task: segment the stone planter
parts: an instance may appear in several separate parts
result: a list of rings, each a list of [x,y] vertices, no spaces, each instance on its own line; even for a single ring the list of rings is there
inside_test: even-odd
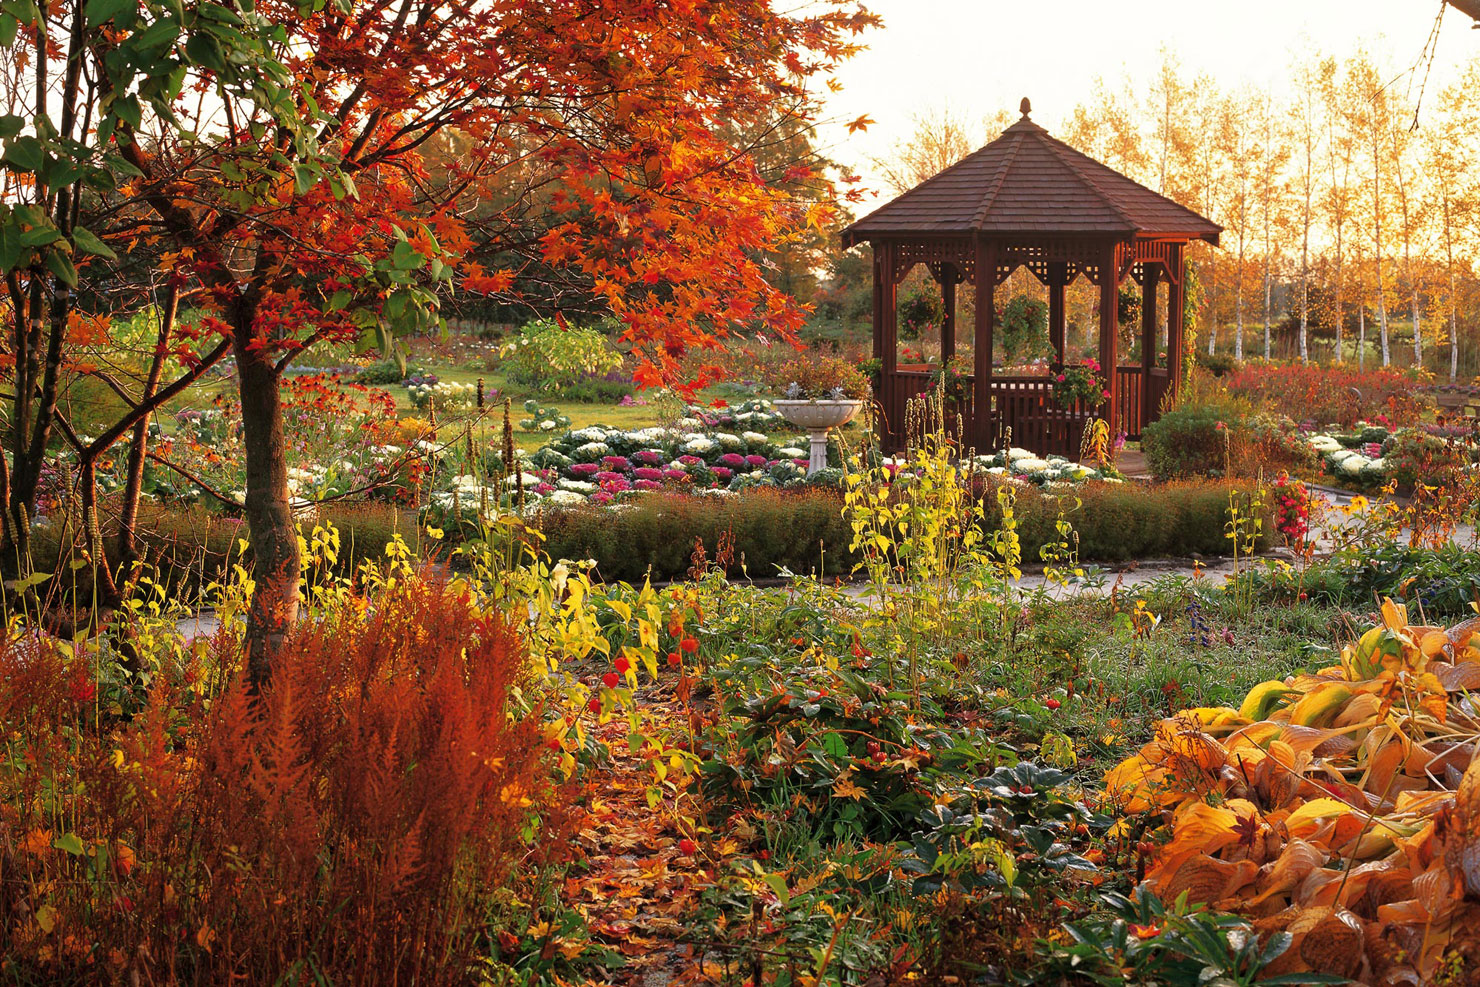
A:
[[[830,429],[845,424],[854,418],[863,405],[862,400],[776,400],[772,406],[789,422],[805,429],[809,432],[810,448],[808,476],[827,466],[827,434]]]

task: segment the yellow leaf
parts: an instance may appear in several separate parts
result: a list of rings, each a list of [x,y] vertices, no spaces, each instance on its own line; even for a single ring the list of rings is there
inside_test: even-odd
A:
[[[56,909],[52,906],[48,904],[40,907],[37,911],[35,916],[37,923],[44,933],[50,934],[54,929],[56,925],[58,916]]]

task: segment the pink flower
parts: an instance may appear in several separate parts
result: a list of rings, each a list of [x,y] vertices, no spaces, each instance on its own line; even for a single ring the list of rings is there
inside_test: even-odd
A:
[[[580,477],[589,477],[601,471],[601,465],[593,463],[576,463],[569,467],[570,472]]]
[[[607,470],[617,472],[625,472],[631,468],[631,464],[625,457],[617,456],[607,456],[602,459],[602,464]]]
[[[1055,380],[1062,383],[1066,381],[1066,376],[1061,373],[1056,376]]]
[[[638,479],[635,483],[636,489],[643,490],[656,490],[661,488],[661,483],[655,480],[647,479]]]
[[[688,481],[690,477],[685,471],[678,469],[666,469],[661,471],[662,478],[669,481],[678,482]]]
[[[633,476],[639,480],[658,481],[663,478],[663,471],[650,467],[638,467],[633,472]]]
[[[722,466],[713,468],[712,472],[719,481],[726,483],[731,480],[734,474],[731,469]]]
[[[1112,395],[1108,389],[1102,391],[1102,397],[1105,399],[1110,399]]]
[[[762,467],[768,465],[766,457],[758,455],[747,455],[743,461],[748,465],[754,467]]]
[[[731,468],[738,468],[746,465],[746,457],[736,453],[726,453],[719,457],[718,463]]]

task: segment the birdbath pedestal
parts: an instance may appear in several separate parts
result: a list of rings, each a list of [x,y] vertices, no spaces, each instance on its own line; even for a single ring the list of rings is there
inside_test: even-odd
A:
[[[854,418],[862,406],[862,401],[856,400],[777,400],[772,405],[787,421],[808,431],[810,443],[810,453],[807,475],[811,476],[827,466],[827,442],[829,429],[845,424]]]

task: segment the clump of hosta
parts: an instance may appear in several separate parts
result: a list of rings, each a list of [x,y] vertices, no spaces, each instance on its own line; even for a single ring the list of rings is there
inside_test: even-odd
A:
[[[537,400],[530,399],[523,403],[527,416],[518,422],[519,427],[524,430],[550,433],[570,427],[572,422],[569,416],[561,413],[558,408],[541,406]]]
[[[422,409],[434,404],[437,408],[468,408],[476,405],[477,389],[475,385],[444,381],[434,383],[426,384],[412,384],[407,387],[408,395],[414,407]]]
[[[1342,650],[1338,664],[1254,686],[1238,707],[1192,708],[1159,723],[1151,741],[1106,776],[1106,803],[1127,818],[1121,828],[1164,832],[1168,838],[1154,842],[1144,885],[1164,901],[1181,900],[1249,916],[1261,936],[1288,935],[1290,948],[1260,972],[1294,983],[1307,973],[1382,984],[1439,982],[1453,930],[1475,928],[1480,919],[1473,854],[1480,823],[1480,716],[1471,693],[1480,680],[1480,620],[1446,628],[1411,624],[1405,608],[1388,601],[1381,607],[1382,622]]]

